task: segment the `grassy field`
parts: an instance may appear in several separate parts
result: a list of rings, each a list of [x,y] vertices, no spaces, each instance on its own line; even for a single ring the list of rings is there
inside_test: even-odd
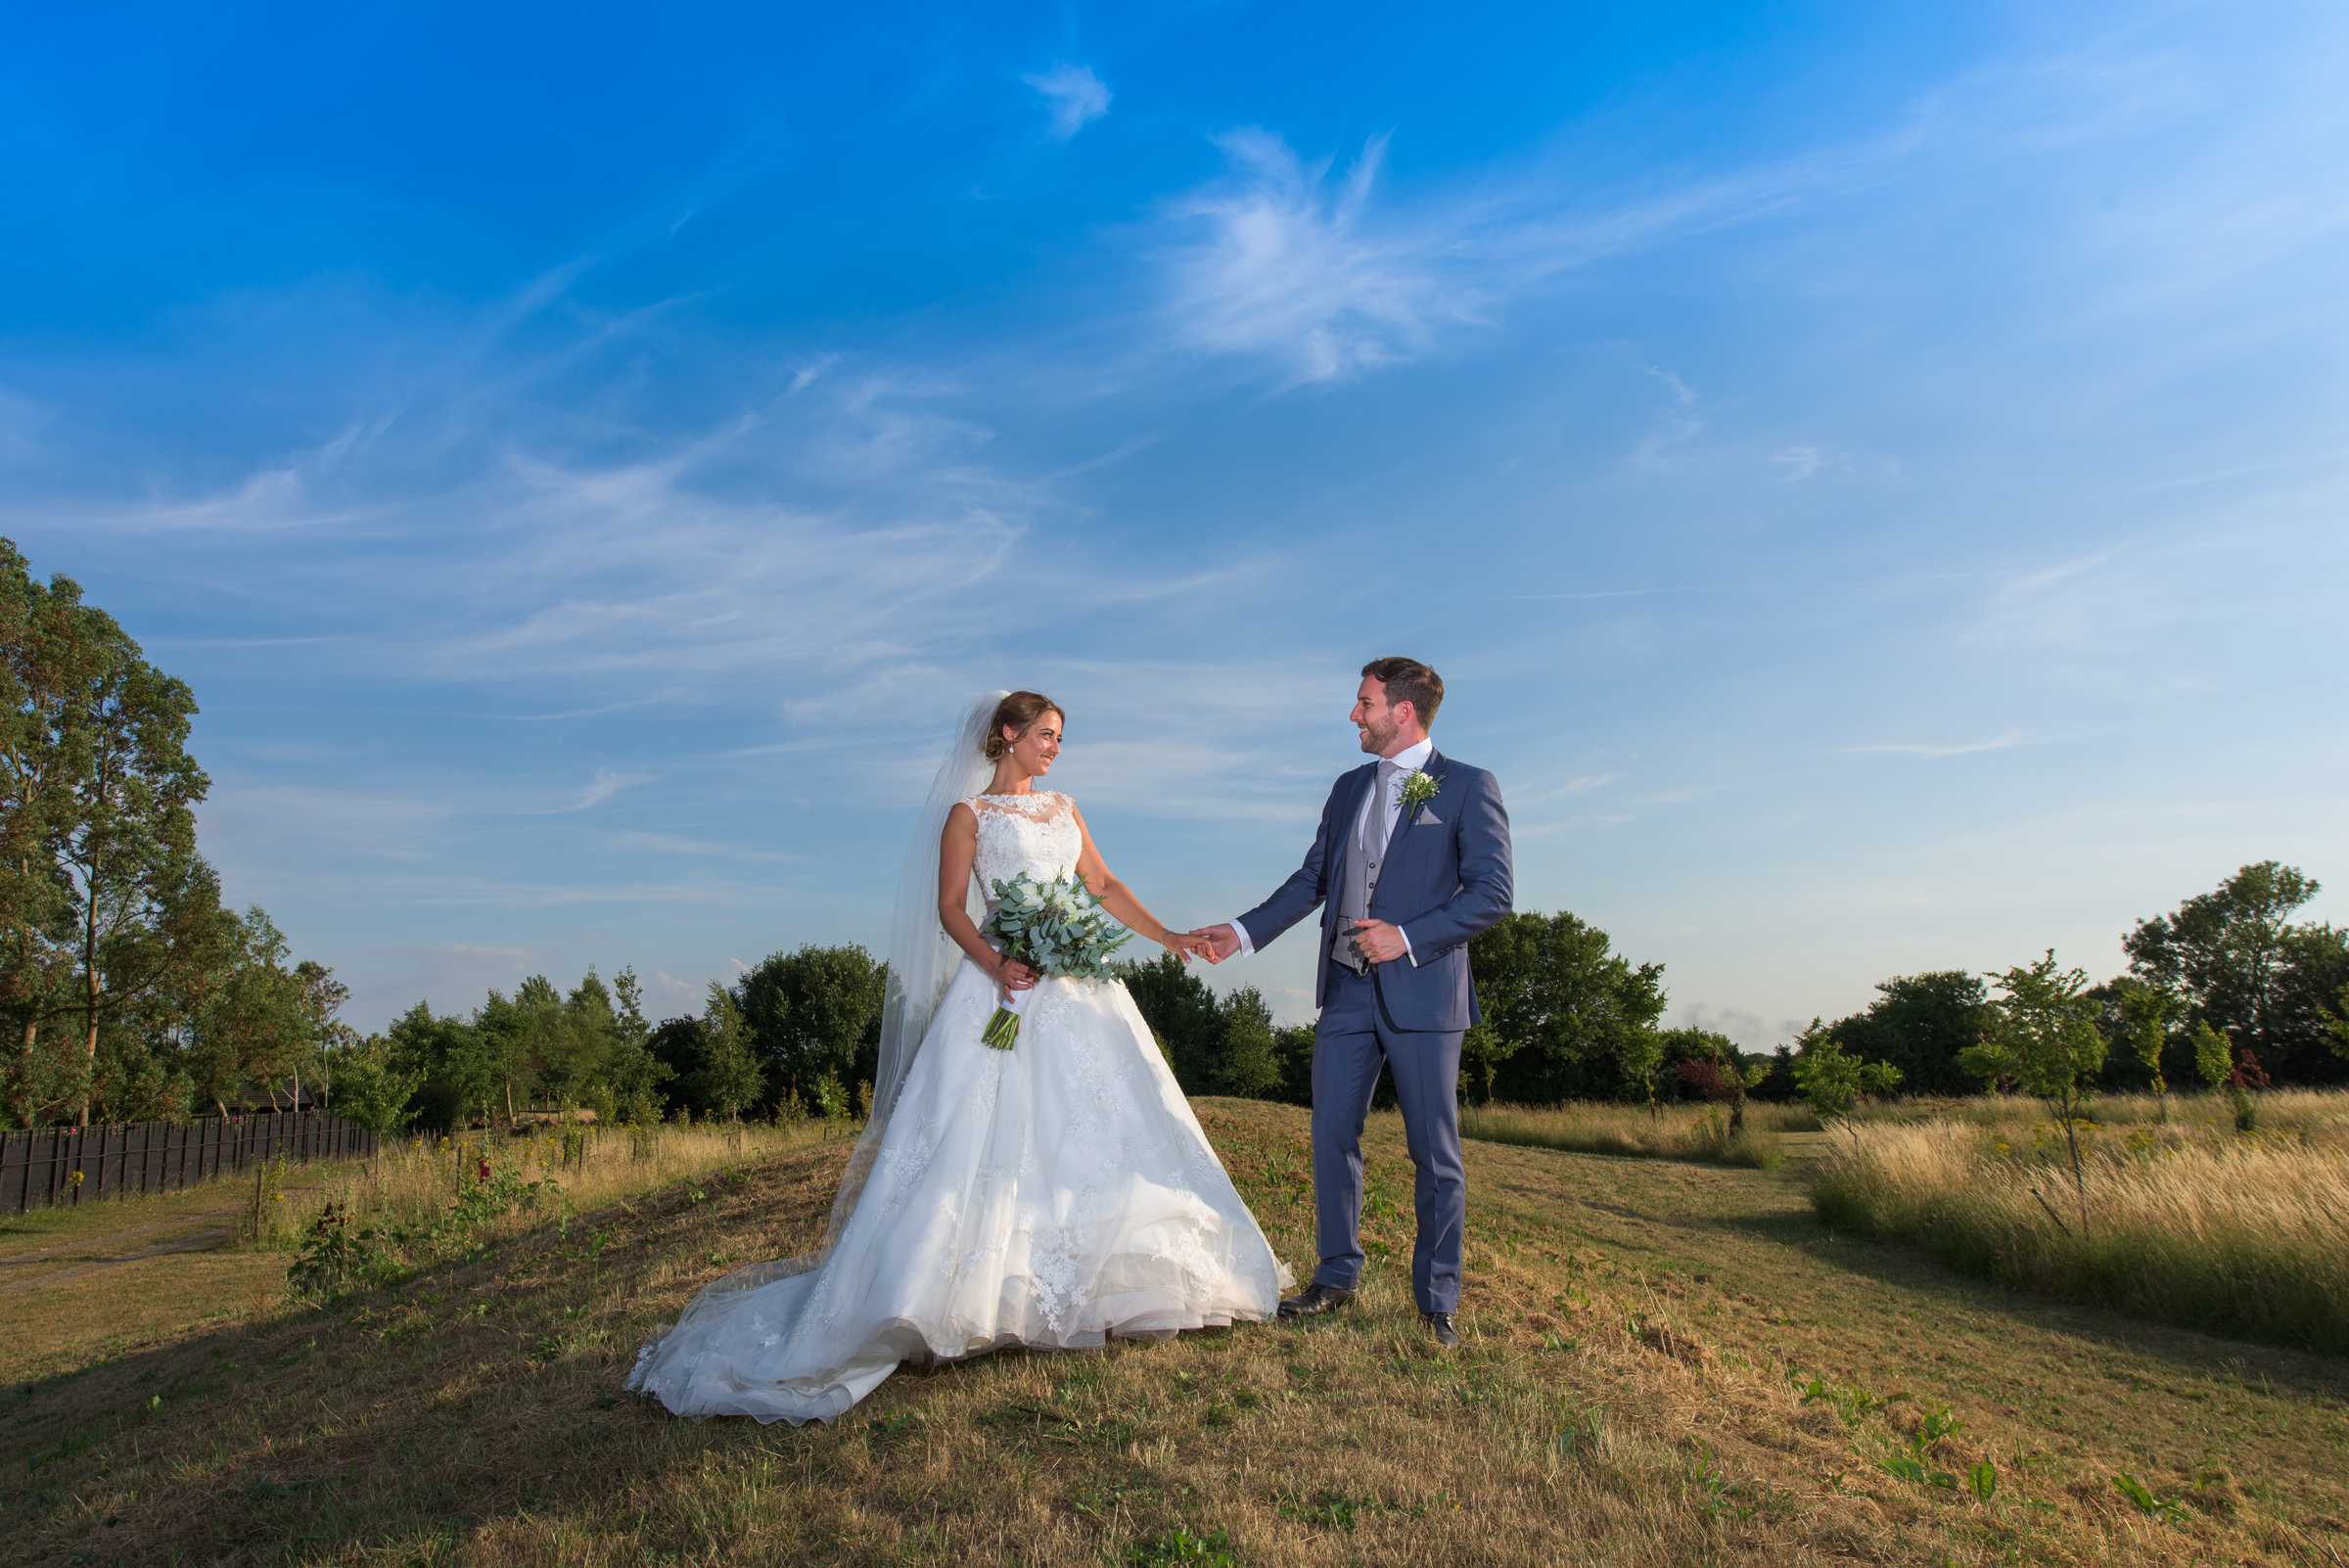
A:
[[[1800,1174],[1471,1143],[1470,1283],[1459,1352],[1441,1355],[1420,1335],[1407,1295],[1409,1175],[1397,1121],[1379,1117],[1368,1137],[1372,1268],[1358,1311],[1309,1329],[1258,1326],[1148,1345],[903,1371],[832,1429],[679,1421],[619,1391],[636,1345],[703,1283],[741,1260],[804,1249],[817,1234],[846,1143],[812,1141],[545,1225],[517,1219],[493,1252],[321,1313],[274,1301],[128,1347],[100,1338],[13,1387],[0,1405],[0,1561],[1328,1563],[2337,1563],[2349,1561],[2349,1366],[2337,1360],[2139,1323],[2085,1306],[2013,1293],[1819,1222]],[[1201,1117],[1284,1257],[1306,1265],[1311,1212],[1303,1111],[1208,1100]],[[140,1294],[159,1258],[118,1268],[116,1299]],[[1964,1480],[1988,1460],[1998,1487],[1978,1501]]]
[[[1919,1245],[1944,1262],[2012,1284],[2078,1297],[2165,1321],[2349,1356],[2349,1094],[2303,1092],[2260,1096],[2256,1128],[2242,1131],[2225,1099],[2173,1104],[2166,1120],[2127,1124],[2129,1110],[2157,1114],[2154,1104],[2099,1103],[2096,1123],[2082,1128],[2082,1179],[2075,1184],[2061,1129],[2043,1120],[2028,1126],[1989,1120],[1863,1125],[1829,1137],[1814,1177],[1814,1200],[1828,1222]]]

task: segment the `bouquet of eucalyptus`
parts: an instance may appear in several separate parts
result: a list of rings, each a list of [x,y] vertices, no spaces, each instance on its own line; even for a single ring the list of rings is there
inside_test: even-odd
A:
[[[1009,881],[996,880],[991,884],[1000,905],[985,931],[1003,939],[1005,956],[1052,977],[1099,980],[1111,977],[1110,955],[1132,937],[1075,877],[1065,875],[1040,883],[1024,871]],[[1026,992],[1013,992],[1007,1004],[998,1006],[982,1037],[986,1044],[1005,1051],[1015,1046]]]

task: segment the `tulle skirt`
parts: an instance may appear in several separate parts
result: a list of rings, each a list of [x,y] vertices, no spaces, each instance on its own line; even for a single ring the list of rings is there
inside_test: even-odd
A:
[[[906,1077],[859,1200],[820,1267],[775,1279],[745,1269],[704,1290],[668,1333],[645,1347],[627,1383],[681,1415],[746,1414],[764,1422],[836,1419],[908,1359],[958,1359],[1013,1345],[1059,1350],[1269,1318],[1292,1279],[1232,1186],[1123,985],[1048,979],[1031,992],[1014,1050],[989,1048],[980,1038],[997,1000],[991,981],[967,959],[955,975]]]

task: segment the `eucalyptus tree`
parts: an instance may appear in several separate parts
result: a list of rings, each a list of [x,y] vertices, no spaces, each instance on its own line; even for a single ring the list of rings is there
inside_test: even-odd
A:
[[[70,1008],[73,920],[71,891],[54,853],[55,840],[70,807],[61,740],[68,692],[92,656],[79,634],[78,591],[69,580],[41,584],[13,541],[0,538],[0,1004],[17,1044],[9,1075],[9,1109],[22,1125],[34,1125],[61,1096],[36,1053],[42,1025]]]
[[[13,1009],[26,1066],[42,1024],[61,1015],[74,1020],[83,1076],[79,1114],[88,1116],[87,1077],[96,1061],[102,1025],[149,999],[199,954],[217,907],[216,891],[196,853],[194,810],[209,784],[185,748],[196,704],[188,686],[152,666],[113,618],[83,602],[79,585],[60,575],[38,584],[15,544],[0,539],[0,643],[5,643],[0,690],[8,709],[0,764],[0,846],[12,856],[0,892],[0,919],[7,927],[0,1000]]]

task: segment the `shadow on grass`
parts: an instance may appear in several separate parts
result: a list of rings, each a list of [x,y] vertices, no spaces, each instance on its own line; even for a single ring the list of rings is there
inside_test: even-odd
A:
[[[11,1524],[0,1561],[349,1557],[390,1545],[431,1561],[479,1525],[534,1510],[592,1510],[637,1483],[751,1441],[778,1451],[808,1440],[785,1428],[679,1421],[620,1387],[641,1336],[724,1264],[711,1259],[775,1228],[775,1186],[796,1177],[809,1191],[793,1218],[804,1229],[828,1185],[819,1156],[775,1161],[774,1182],[738,1182],[713,1200],[690,1202],[694,1181],[557,1226],[539,1226],[471,1261],[439,1266],[395,1287],[233,1328],[216,1329],[10,1390],[0,1407],[0,1504]],[[578,1238],[596,1228],[613,1236],[590,1256]]]

